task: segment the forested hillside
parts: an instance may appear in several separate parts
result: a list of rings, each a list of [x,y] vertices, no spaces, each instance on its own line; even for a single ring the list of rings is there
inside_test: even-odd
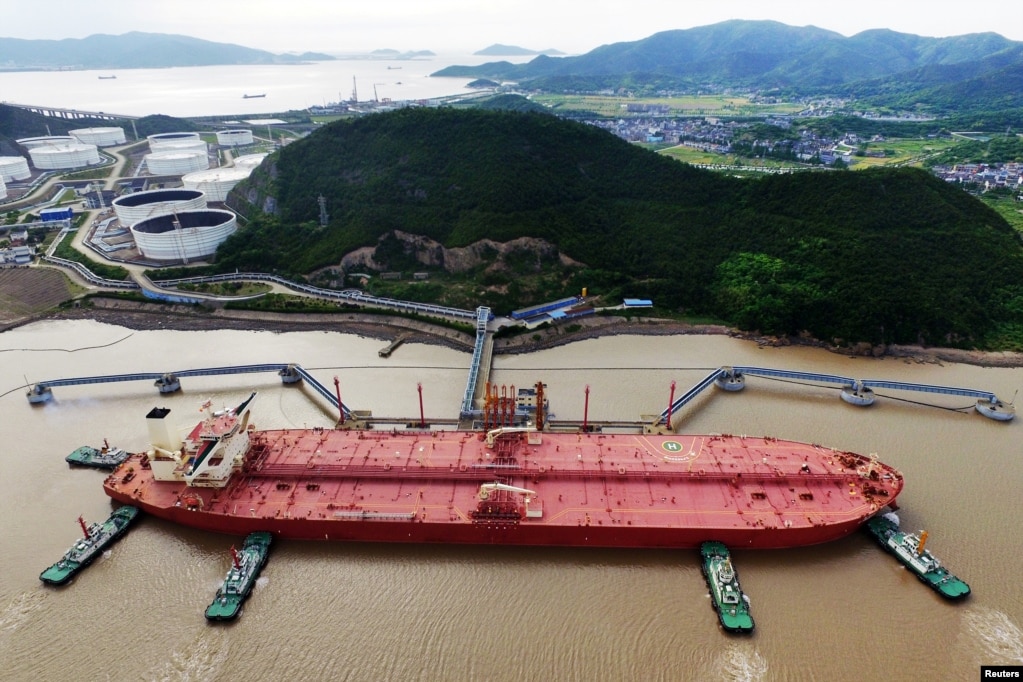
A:
[[[218,266],[302,274],[339,263],[343,255],[397,230],[429,237],[446,246],[464,246],[486,238],[502,242],[523,236],[544,239],[584,265],[592,292],[652,297],[661,307],[712,316],[767,333],[809,332],[817,338],[958,345],[1004,344],[1023,327],[1023,253],[1018,236],[1001,217],[970,196],[918,169],[796,174],[744,181],[699,170],[640,149],[596,128],[540,114],[485,111],[408,109],[329,125],[281,150],[233,192],[229,202],[251,217],[270,209],[227,241],[218,253]],[[318,196],[327,199],[330,223],[320,228]],[[506,305],[531,303],[502,298]]]

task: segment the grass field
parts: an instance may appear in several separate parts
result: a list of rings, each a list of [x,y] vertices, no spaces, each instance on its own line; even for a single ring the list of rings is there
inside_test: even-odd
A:
[[[716,165],[729,166],[760,167],[766,169],[780,169],[784,168],[805,169],[813,167],[808,165],[770,159],[739,157],[735,155],[727,155],[708,152],[684,146],[674,146],[658,150],[660,154],[688,163],[698,165]]]
[[[867,143],[865,151],[884,151],[886,155],[882,158],[866,157],[854,157],[853,169],[859,169],[890,165],[899,165],[922,166],[927,157],[943,151],[962,143],[962,140],[944,138],[934,139],[908,138],[910,139],[891,139],[883,141]]]

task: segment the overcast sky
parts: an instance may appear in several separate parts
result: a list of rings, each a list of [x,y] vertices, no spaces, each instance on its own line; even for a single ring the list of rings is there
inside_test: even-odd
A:
[[[30,39],[80,38],[97,33],[119,34],[130,31],[173,33],[279,52],[313,50],[329,52],[366,51],[375,49],[430,50],[437,52],[473,52],[497,42],[538,50],[552,48],[579,54],[603,44],[641,39],[662,30],[690,28],[732,19],[770,19],[796,26],[814,25],[848,36],[874,27],[927,36],[945,36],[990,31],[1023,42],[1023,2],[1016,0],[986,4],[944,0],[901,2],[897,0],[722,0],[411,0],[111,0],[0,0],[0,36]]]

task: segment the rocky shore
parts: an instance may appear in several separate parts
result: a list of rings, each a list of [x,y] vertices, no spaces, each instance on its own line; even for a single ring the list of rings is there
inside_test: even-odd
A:
[[[418,320],[395,316],[349,312],[334,314],[288,314],[218,309],[198,311],[190,306],[173,306],[95,298],[92,306],[59,310],[23,322],[45,319],[90,319],[138,330],[166,329],[188,331],[231,329],[278,332],[301,331],[330,331],[347,333],[388,341],[404,335],[405,341],[441,345],[467,352],[472,350],[475,339],[472,334]],[[1023,367],[1023,353],[978,351],[901,345],[838,347],[812,339],[763,336],[740,332],[721,325],[695,325],[653,318],[628,318],[609,316],[595,316],[575,320],[569,325],[551,327],[495,339],[494,350],[496,354],[525,353],[587,339],[610,335],[681,335],[688,334],[723,335],[750,340],[764,346],[800,345],[818,347],[846,355],[901,358],[922,363],[960,363],[991,367]]]

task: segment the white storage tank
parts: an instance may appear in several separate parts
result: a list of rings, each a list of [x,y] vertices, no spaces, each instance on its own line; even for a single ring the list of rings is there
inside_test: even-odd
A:
[[[26,158],[19,156],[0,156],[0,179],[8,182],[19,180],[27,179],[32,175]]]
[[[220,244],[238,228],[235,214],[230,211],[215,209],[197,211],[182,211],[147,219],[134,224],[130,229],[140,253],[148,259],[171,261],[188,261],[200,259],[213,255]]]
[[[261,153],[259,154],[252,154],[239,156],[234,159],[233,166],[237,168],[246,168],[251,170],[259,166],[268,155],[267,153]]]
[[[58,144],[73,143],[77,142],[72,136],[41,136],[37,137],[22,138],[17,140],[19,144],[27,149],[31,149],[37,147]]]
[[[234,146],[249,145],[253,144],[253,135],[251,130],[247,129],[230,129],[216,132],[217,138],[217,143],[222,146]]]
[[[87,128],[70,130],[68,133],[82,143],[93,144],[99,147],[111,146],[125,144],[126,140],[124,130],[120,127],[96,127],[92,128]]]
[[[203,170],[182,176],[182,183],[185,188],[201,191],[206,195],[207,201],[214,202],[224,202],[228,194],[237,184],[248,177],[251,172],[250,169],[231,167]]]
[[[100,157],[96,145],[73,142],[31,147],[29,151],[33,166],[41,170],[59,170],[80,168],[100,163]]]
[[[145,156],[146,168],[151,175],[181,175],[208,168],[209,164],[207,153],[200,151],[161,151],[151,153]]]
[[[182,189],[159,189],[118,196],[112,203],[115,213],[123,226],[130,226],[142,220],[176,211],[185,211],[202,210],[206,208],[206,197],[201,191]]]
[[[192,142],[201,141],[199,134],[194,132],[174,132],[170,133],[160,133],[147,136],[147,138],[151,151],[159,151],[161,145],[176,142]]]

